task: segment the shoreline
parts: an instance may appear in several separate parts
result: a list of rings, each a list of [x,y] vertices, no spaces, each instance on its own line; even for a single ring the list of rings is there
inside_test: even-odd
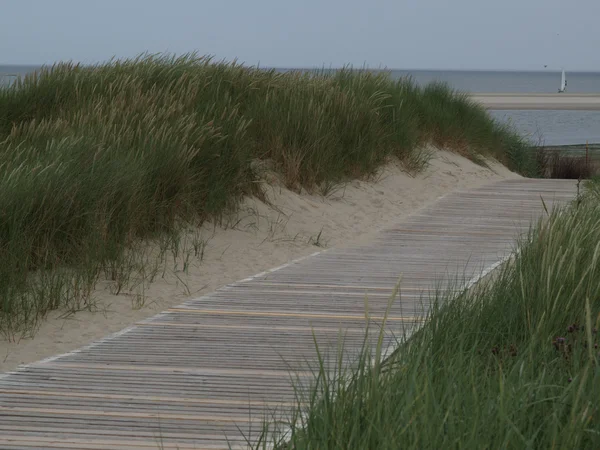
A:
[[[593,111],[600,110],[600,94],[582,93],[565,94],[519,93],[469,93],[469,98],[490,110],[584,110]]]

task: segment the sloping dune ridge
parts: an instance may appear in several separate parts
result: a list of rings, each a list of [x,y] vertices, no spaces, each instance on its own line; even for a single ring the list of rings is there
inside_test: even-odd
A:
[[[202,229],[192,230],[182,238],[180,250],[167,258],[156,269],[156,277],[152,283],[131,283],[116,296],[108,283],[99,283],[93,297],[93,308],[71,314],[58,310],[44,321],[33,337],[24,337],[0,341],[0,371],[5,372],[24,364],[76,349],[193,297],[199,297],[222,286],[326,248],[345,246],[367,239],[379,230],[434,202],[442,196],[457,189],[472,188],[497,180],[521,177],[493,161],[489,161],[486,168],[454,153],[431,149],[432,157],[427,169],[415,175],[408,174],[395,163],[388,163],[372,180],[351,182],[334,188],[325,196],[293,192],[283,187],[275,174],[265,172],[266,202],[253,198],[246,199],[236,214],[226,218],[222,225],[205,225]],[[198,251],[198,242],[204,243],[202,249]]]

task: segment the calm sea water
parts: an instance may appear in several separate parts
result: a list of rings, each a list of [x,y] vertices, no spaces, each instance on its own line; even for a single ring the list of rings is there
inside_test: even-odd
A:
[[[561,76],[560,71],[520,72],[480,71],[452,71],[392,70],[390,75],[395,78],[410,76],[419,84],[426,84],[433,81],[442,81],[459,90],[476,93],[555,93],[558,89]],[[587,141],[591,143],[600,143],[600,111],[545,111],[491,111],[492,115],[500,121],[510,123],[520,132],[534,142],[542,140],[549,145],[583,144]],[[577,93],[600,93],[600,73],[586,72],[567,72],[568,92]],[[36,66],[0,66],[0,85],[15,77],[7,77],[6,74],[23,75],[35,70]],[[278,71],[287,71],[293,69],[278,69]]]

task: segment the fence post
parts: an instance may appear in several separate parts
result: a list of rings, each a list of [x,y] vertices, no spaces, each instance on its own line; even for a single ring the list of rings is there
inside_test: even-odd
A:
[[[586,170],[589,170],[589,151],[588,142],[586,139]]]

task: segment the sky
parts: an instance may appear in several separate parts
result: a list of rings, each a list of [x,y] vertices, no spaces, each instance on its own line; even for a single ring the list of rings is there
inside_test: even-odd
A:
[[[49,64],[63,59],[92,64],[113,58],[128,58],[146,52],[179,54],[193,52],[212,55],[219,60],[237,60],[246,64],[267,67],[338,67],[348,64],[355,66],[382,67],[391,69],[524,70],[552,70],[562,67],[572,70],[600,70],[600,60],[598,56],[600,0],[295,0],[93,0],[0,0],[0,64]]]

